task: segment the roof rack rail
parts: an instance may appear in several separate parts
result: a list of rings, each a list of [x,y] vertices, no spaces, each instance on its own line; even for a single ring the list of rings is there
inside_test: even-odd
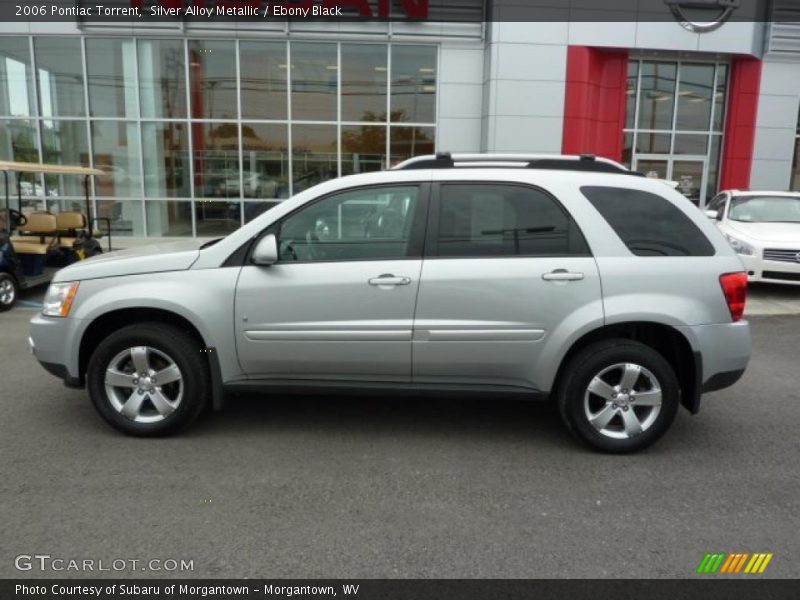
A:
[[[438,169],[449,169],[461,167],[520,167],[524,168],[624,174],[641,176],[641,174],[631,171],[621,164],[614,161],[591,154],[571,155],[541,154],[452,154],[448,152],[440,152],[434,155],[428,155],[411,158],[395,166],[393,170]]]

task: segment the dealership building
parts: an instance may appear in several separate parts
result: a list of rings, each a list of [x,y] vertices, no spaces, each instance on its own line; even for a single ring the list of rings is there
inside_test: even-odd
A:
[[[461,0],[458,13],[474,17],[457,23],[428,20],[361,21],[195,20],[40,21],[0,23],[0,159],[96,166],[108,174],[93,181],[90,191],[96,214],[112,219],[114,235],[138,239],[225,235],[278,201],[331,177],[383,169],[411,156],[435,152],[592,153],[619,160],[635,170],[677,181],[679,190],[703,207],[721,188],[800,190],[800,23],[726,21],[705,32],[672,18],[655,21],[485,21],[485,2]],[[25,178],[20,186],[25,210],[68,210],[82,205],[82,182],[49,175],[40,179]]]

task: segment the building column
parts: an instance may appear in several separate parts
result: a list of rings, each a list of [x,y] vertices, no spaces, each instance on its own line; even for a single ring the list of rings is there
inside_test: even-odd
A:
[[[719,189],[749,189],[753,162],[756,127],[756,119],[759,99],[762,65],[761,60],[748,56],[737,56],[732,60],[729,87],[728,106],[724,134],[723,149]]]
[[[581,46],[569,46],[567,58],[567,73],[562,153],[567,154],[593,154],[618,161],[622,161],[623,143],[623,131],[625,124],[628,54],[628,50],[610,50]]]
[[[749,185],[754,189],[777,190],[791,190],[792,167],[800,103],[800,61],[793,57],[774,56],[766,58],[762,64],[758,113],[756,119],[756,124],[752,172]]]
[[[484,57],[484,69],[482,123],[482,150],[487,152],[510,153],[560,153],[562,139],[568,27],[567,23],[494,21],[487,24],[487,42]]]

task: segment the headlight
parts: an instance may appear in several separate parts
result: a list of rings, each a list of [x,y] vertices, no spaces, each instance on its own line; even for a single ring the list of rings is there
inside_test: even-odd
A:
[[[79,286],[79,282],[67,282],[65,283],[54,283],[50,285],[43,301],[43,307],[42,314],[46,316],[57,317],[68,317]]]
[[[746,255],[755,255],[754,248],[741,240],[738,239],[727,234],[725,234],[726,239],[737,254]]]

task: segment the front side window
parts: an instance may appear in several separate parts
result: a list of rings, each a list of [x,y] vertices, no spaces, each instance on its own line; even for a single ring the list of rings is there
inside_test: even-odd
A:
[[[656,194],[639,190],[622,188],[593,186],[583,186],[580,190],[614,230],[632,253],[638,256],[711,256],[715,254],[714,247],[688,216],[666,199]]]
[[[577,227],[554,199],[542,191],[527,186],[503,184],[447,184],[441,186],[438,234],[438,255],[445,257],[551,256],[585,255],[589,252]]]
[[[305,208],[290,216],[281,224],[279,234],[280,261],[290,262],[305,261],[386,260],[408,258],[417,254],[412,243],[412,237],[418,205],[418,186],[397,186],[351,190],[328,197]]]

